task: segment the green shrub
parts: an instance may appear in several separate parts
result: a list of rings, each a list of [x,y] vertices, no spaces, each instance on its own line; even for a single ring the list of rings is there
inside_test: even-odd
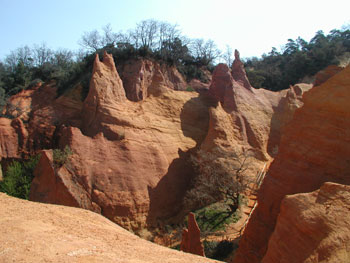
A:
[[[44,82],[39,78],[37,78],[33,80],[29,83],[28,88],[29,89],[37,86],[39,84]]]
[[[189,85],[186,89],[186,91],[193,92],[195,90],[190,86]]]
[[[4,89],[0,87],[0,115],[1,117],[3,108],[6,104],[6,98],[7,100],[6,96],[5,91]]]
[[[208,232],[213,232],[223,230],[225,230],[226,225],[237,222],[239,219],[239,212],[232,213],[229,208],[228,205],[222,202],[218,202],[211,205],[205,207],[196,211],[195,212],[197,222],[200,228],[203,233]]]
[[[215,241],[206,241],[206,239],[203,243],[204,245],[204,249],[206,257],[222,261],[226,259],[238,246],[231,241],[225,240],[219,241],[221,242]]]
[[[38,155],[32,157],[27,161],[22,162],[14,161],[9,165],[4,175],[3,181],[0,182],[0,191],[12,196],[24,199],[28,199],[30,190],[31,183],[34,177],[33,172],[39,160],[40,156]]]
[[[70,155],[74,154],[68,145],[66,145],[63,151],[60,149],[54,149],[53,152],[53,162],[55,167],[57,168],[63,166],[67,161]]]

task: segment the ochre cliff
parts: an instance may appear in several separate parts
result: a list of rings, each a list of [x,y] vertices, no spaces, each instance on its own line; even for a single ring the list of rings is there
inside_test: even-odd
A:
[[[2,156],[2,158],[20,158],[22,154],[20,154],[22,146],[20,142],[20,136],[12,125],[15,121],[7,118],[0,118],[0,161]],[[27,138],[23,138],[24,141]]]
[[[126,99],[122,84],[110,55],[105,53],[103,63],[96,58],[88,96],[85,100],[81,114],[83,122],[81,128],[64,125],[57,129],[55,133],[62,148],[68,144],[74,153],[70,159],[67,170],[59,171],[51,175],[64,183],[67,189],[58,191],[43,177],[37,176],[34,181],[31,196],[31,200],[77,206],[97,211],[126,228],[137,231],[146,225],[150,226],[156,224],[158,218],[170,218],[178,214],[183,196],[192,177],[192,168],[187,164],[188,152],[204,139],[208,125],[208,105],[197,93],[177,91],[167,89],[158,96],[149,97],[141,103],[134,103]]]
[[[100,215],[86,210],[48,204],[36,203],[7,196],[0,192],[0,262],[97,262],[150,263],[155,262],[184,263],[197,262],[201,263],[218,262],[210,259],[166,248],[144,240],[123,229]]]
[[[221,160],[225,162],[239,158],[244,158],[243,155],[249,151],[252,158],[250,161],[247,173],[252,175],[256,175],[257,171],[260,170],[265,162],[269,161],[278,147],[281,133],[283,128],[290,120],[296,108],[302,105],[301,98],[304,91],[311,87],[301,85],[279,92],[273,92],[266,90],[258,90],[251,87],[245,73],[241,60],[237,51],[232,73],[226,64],[219,64],[214,71],[211,84],[209,88],[209,93],[219,102],[216,107],[211,107],[209,111],[210,115],[210,120],[208,133],[205,140],[202,144],[198,156],[199,161],[205,165],[210,166]],[[230,168],[237,166],[237,161],[229,164]]]
[[[286,262],[291,263],[322,262],[327,263],[350,262],[350,186],[343,185],[332,183],[324,183],[320,189],[310,193],[304,193],[292,195],[288,195],[282,200],[274,231],[270,238],[266,254],[261,262],[268,263]]]
[[[282,200],[287,195],[309,192],[319,189],[324,182],[334,182],[342,184],[350,184],[350,179],[348,175],[350,171],[350,109],[349,105],[350,95],[350,67],[348,66],[322,84],[313,88],[304,94],[303,98],[304,106],[296,111],[293,119],[285,128],[279,147],[278,154],[272,163],[258,194],[258,205],[252,216],[241,240],[234,262],[245,262],[249,263],[260,262],[266,253],[269,240],[275,228]]]
[[[116,114],[112,112],[120,108],[128,107],[123,104],[127,101],[123,84],[116,69],[112,55],[110,55],[105,52],[103,56],[103,62],[100,61],[98,54],[96,55],[93,67],[92,77],[90,83],[89,92],[83,104],[82,115],[83,125],[82,129],[84,133],[92,137],[101,131],[105,137],[114,140],[118,139],[118,133],[111,127],[116,121],[114,117]]]
[[[54,83],[49,83],[35,89],[21,92],[10,99],[15,105],[22,105],[22,110],[11,113],[15,120],[1,119],[0,128],[7,131],[1,134],[1,158],[15,158],[44,149],[64,148],[67,144],[72,150],[73,154],[62,168],[54,167],[50,151],[44,151],[36,171],[30,198],[36,201],[81,207],[98,212],[124,227],[136,232],[145,227],[155,227],[164,222],[176,221],[183,216],[182,199],[194,175],[193,168],[189,162],[191,153],[197,155],[204,166],[215,162],[224,165],[238,158],[248,149],[253,153],[249,174],[255,176],[265,162],[270,160],[279,143],[281,131],[290,120],[296,108],[302,105],[301,98],[305,87],[295,86],[286,91],[276,92],[255,89],[250,86],[238,55],[232,72],[226,65],[220,64],[214,72],[209,91],[204,87],[200,93],[181,91],[175,76],[169,83],[161,70],[157,72],[157,66],[153,64],[154,70],[148,69],[147,62],[142,61],[135,65],[136,76],[130,78],[139,78],[140,70],[145,70],[142,77],[144,81],[136,88],[142,90],[147,86],[147,96],[142,96],[142,101],[135,102],[128,100],[128,92],[117,72],[112,55],[105,53],[102,61],[96,56],[88,95],[83,102],[80,93],[81,87],[77,86],[57,98]]]
[[[123,83],[126,93],[127,98],[132,101],[140,101],[145,99],[151,94],[157,93],[161,89],[186,90],[187,84],[183,77],[174,66],[171,67],[164,64],[162,65],[155,61],[148,60],[144,59],[139,60],[129,60],[119,66],[119,70]]]

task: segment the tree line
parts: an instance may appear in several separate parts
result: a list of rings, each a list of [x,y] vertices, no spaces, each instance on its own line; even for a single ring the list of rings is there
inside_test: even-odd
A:
[[[204,82],[208,81],[202,69],[213,70],[214,66],[219,58],[230,66],[233,62],[232,49],[227,45],[225,52],[220,51],[214,41],[201,39],[191,39],[183,35],[178,26],[170,23],[150,19],[139,22],[134,29],[123,32],[114,32],[110,25],[106,25],[99,31],[84,32],[79,41],[82,50],[75,52],[65,49],[53,50],[43,44],[31,47],[25,46],[10,52],[0,64],[0,108],[5,104],[7,97],[34,85],[39,81],[53,80],[57,83],[59,94],[79,82],[83,87],[83,93],[87,94],[91,71],[95,53],[101,53],[105,50],[112,54],[116,62],[117,67],[129,59],[144,57],[152,59],[175,66],[185,76],[188,81],[196,77]],[[253,87],[277,90],[288,88],[290,84],[294,84],[302,80],[306,76],[311,76],[330,64],[337,64],[346,56],[350,57],[350,31],[348,27],[341,30],[333,30],[327,35],[320,31],[308,42],[300,38],[294,40],[290,39],[279,53],[274,47],[269,54],[265,54],[260,58],[250,58],[244,61],[248,77]]]
[[[189,80],[196,77],[204,81],[208,81],[202,69],[213,69],[216,59],[220,57],[220,52],[213,40],[195,39],[189,39],[182,34],[178,26],[165,22],[150,19],[139,22],[134,29],[124,32],[114,32],[109,24],[103,27],[101,31],[95,30],[83,34],[79,41],[81,48],[77,53],[66,49],[52,50],[44,44],[36,45],[32,47],[24,46],[10,52],[0,64],[0,107],[4,105],[7,97],[31,86],[39,81],[56,80],[59,94],[78,82],[82,83],[86,95],[95,52],[101,53],[105,50],[113,54],[117,66],[127,60],[134,58],[144,57],[157,60],[162,63],[166,63],[177,67],[182,74]]]
[[[247,72],[247,75],[253,87],[258,88],[263,88],[276,91],[284,89],[299,82],[307,81],[305,77],[312,77],[319,71],[332,64],[336,65],[349,63],[350,59],[350,26],[341,30],[334,29],[326,36],[323,31],[318,31],[312,39],[308,42],[299,37],[294,40],[290,38],[279,53],[276,48],[272,48],[271,52],[265,54],[260,58],[251,58],[246,60],[244,64]]]
[[[151,19],[145,20],[138,23],[135,28],[126,32],[122,32],[115,33],[109,24],[103,27],[101,32],[94,30],[90,32],[85,32],[81,38],[79,43],[85,50],[95,52],[104,47],[111,46],[118,48],[132,48],[136,50],[141,50],[142,52],[151,54],[163,60],[173,64],[180,64],[186,62],[194,62],[206,66],[212,63],[219,57],[221,53],[213,40],[195,39],[190,39],[183,35],[177,25],[166,22]]]

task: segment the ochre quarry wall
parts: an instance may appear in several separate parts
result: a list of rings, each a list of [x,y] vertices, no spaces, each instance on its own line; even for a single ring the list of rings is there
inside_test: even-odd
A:
[[[234,262],[244,262],[248,263],[260,262],[266,253],[270,238],[276,227],[277,218],[280,212],[282,199],[287,195],[311,192],[320,188],[324,182],[333,182],[343,184],[350,184],[350,108],[349,104],[350,96],[350,68],[349,66],[320,85],[313,88],[304,94],[303,98],[304,106],[296,111],[292,120],[286,127],[282,136],[278,154],[272,163],[258,194],[258,205],[252,216],[241,240]]]

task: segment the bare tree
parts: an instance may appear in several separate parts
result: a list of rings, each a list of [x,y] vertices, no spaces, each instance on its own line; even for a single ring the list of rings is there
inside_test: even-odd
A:
[[[229,67],[231,67],[233,62],[233,57],[232,48],[230,46],[226,45],[226,47],[225,51],[222,55],[222,58]]]
[[[191,44],[191,52],[194,57],[203,64],[207,65],[213,62],[220,56],[220,52],[215,43],[213,40],[209,40],[205,41],[202,39],[194,39]]]
[[[115,46],[116,45],[119,43],[124,43],[128,42],[128,38],[127,35],[123,34],[122,32],[116,33],[112,31],[112,28],[110,24],[108,24],[102,28],[103,32],[103,34],[101,38],[101,46],[103,47],[109,45]]]
[[[106,24],[102,29],[103,31],[103,35],[101,41],[103,46],[104,46],[108,44],[113,44],[113,46],[116,41],[116,37],[117,38],[115,33],[113,33],[112,28],[110,24]]]
[[[249,166],[250,159],[251,157],[249,152],[244,152],[240,155],[232,158],[229,157],[212,160],[208,163],[205,159],[192,156],[192,162],[196,168],[198,174],[194,181],[194,188],[187,192],[184,200],[185,206],[191,209],[197,209],[219,201],[224,201],[229,209],[229,213],[233,214],[238,208],[243,194],[250,186],[251,182],[245,173]]]
[[[155,44],[157,37],[158,39],[158,23],[156,20],[150,19],[148,20],[144,20],[137,24],[137,25],[134,31],[132,31],[131,35],[133,40],[133,44],[134,44],[136,48],[146,48],[150,49],[154,48],[156,43]]]
[[[90,32],[85,32],[82,37],[79,41],[78,43],[84,48],[85,48],[91,51],[96,51],[100,48],[102,47],[101,42],[102,38],[98,31],[96,30],[94,30]]]
[[[53,55],[53,51],[49,48],[47,47],[45,43],[40,44],[42,45],[34,45],[34,47],[32,51],[34,65],[38,67],[42,67],[43,65],[51,60]]]
[[[33,57],[32,51],[28,46],[24,46],[24,47],[17,48],[16,50],[10,52],[10,53],[7,57],[6,55],[5,61],[6,65],[12,70],[14,70],[18,64],[19,63],[21,63],[25,66],[32,66],[33,64],[33,60],[32,55]]]
[[[159,47],[157,48],[161,49],[164,45],[164,43],[170,42],[174,42],[175,39],[179,39],[181,35],[181,33],[178,27],[178,25],[171,25],[170,23],[164,22],[159,22],[158,28],[159,32],[158,37],[159,35]]]
[[[173,25],[169,23],[150,19],[139,22],[134,29],[130,30],[126,33],[120,32],[114,33],[110,24],[103,27],[101,33],[97,30],[89,32],[85,32],[78,43],[85,49],[93,52],[108,45],[112,45],[120,48],[133,46],[135,48],[145,48],[154,51],[158,51],[176,40],[181,39],[182,41],[181,33],[177,25]]]

